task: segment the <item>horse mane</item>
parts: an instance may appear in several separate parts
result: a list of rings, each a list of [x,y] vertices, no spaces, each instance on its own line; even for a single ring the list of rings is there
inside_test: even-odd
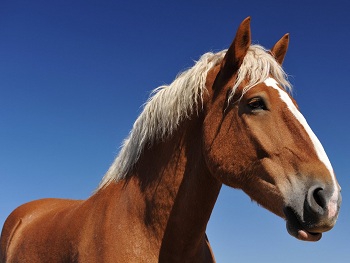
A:
[[[152,92],[150,97],[144,105],[144,109],[136,120],[131,131],[123,143],[120,151],[99,185],[98,189],[105,187],[111,182],[120,180],[126,178],[139,158],[144,148],[149,147],[156,141],[163,140],[167,138],[175,131],[183,120],[191,117],[195,112],[198,113],[202,108],[203,96],[206,91],[205,83],[208,71],[221,62],[227,51],[226,49],[216,53],[209,52],[202,55],[193,67],[179,74],[171,84],[158,87]],[[256,85],[264,81],[270,76],[274,77],[286,90],[291,90],[291,85],[287,79],[287,75],[271,54],[261,46],[257,45],[251,45],[239,69],[237,78],[230,95],[229,100],[233,98],[236,90],[243,80],[249,81],[244,89],[243,94]]]

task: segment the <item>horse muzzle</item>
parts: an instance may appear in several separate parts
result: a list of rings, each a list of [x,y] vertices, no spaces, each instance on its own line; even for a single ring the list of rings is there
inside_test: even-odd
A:
[[[337,220],[340,208],[342,198],[341,195],[340,190],[329,187],[325,187],[317,185],[317,186],[310,187],[306,193],[304,198],[297,197],[292,199],[292,201],[284,207],[283,211],[287,220],[286,226],[289,234],[301,240],[308,241],[317,241],[321,239],[322,233],[328,231],[333,228]]]

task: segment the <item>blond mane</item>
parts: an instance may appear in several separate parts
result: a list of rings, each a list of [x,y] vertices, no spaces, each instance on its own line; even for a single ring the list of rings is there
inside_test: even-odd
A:
[[[174,81],[168,86],[160,86],[151,93],[151,96],[145,104],[144,109],[135,122],[128,136],[124,141],[120,151],[113,163],[103,178],[99,186],[99,190],[113,181],[118,181],[126,177],[139,158],[144,148],[151,145],[156,141],[165,139],[173,133],[184,119],[188,118],[202,109],[202,99],[206,89],[205,84],[208,71],[216,65],[221,62],[227,50],[224,50],[217,53],[206,53],[197,61],[193,67],[178,75]],[[237,79],[233,87],[229,100],[233,97],[237,88],[244,80],[248,80],[248,83],[244,89],[244,93],[259,83],[263,82],[270,76],[276,79],[287,90],[291,90],[291,85],[287,79],[287,75],[269,52],[259,45],[251,45],[248,51],[239,70]]]

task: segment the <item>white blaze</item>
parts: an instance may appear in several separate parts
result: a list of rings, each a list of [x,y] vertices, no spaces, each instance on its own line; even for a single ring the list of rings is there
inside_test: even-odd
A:
[[[328,207],[329,211],[329,217],[333,217],[336,213],[337,209],[338,191],[336,188],[338,184],[337,183],[332,166],[324,149],[322,145],[319,140],[311,129],[304,117],[296,107],[287,93],[279,87],[277,81],[271,77],[264,80],[264,84],[275,89],[279,92],[280,97],[286,104],[288,108],[304,128],[311,140],[313,144],[318,157],[324,164],[329,171],[332,179],[334,188],[335,188]]]

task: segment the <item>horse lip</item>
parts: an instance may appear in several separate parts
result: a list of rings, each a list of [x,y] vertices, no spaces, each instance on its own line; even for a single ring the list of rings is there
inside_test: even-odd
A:
[[[294,210],[290,207],[285,207],[283,210],[284,213],[286,218],[286,227],[289,234],[298,239],[305,241],[317,241],[321,239],[322,235],[322,233],[315,232],[311,232],[307,230],[299,219],[297,215]]]

